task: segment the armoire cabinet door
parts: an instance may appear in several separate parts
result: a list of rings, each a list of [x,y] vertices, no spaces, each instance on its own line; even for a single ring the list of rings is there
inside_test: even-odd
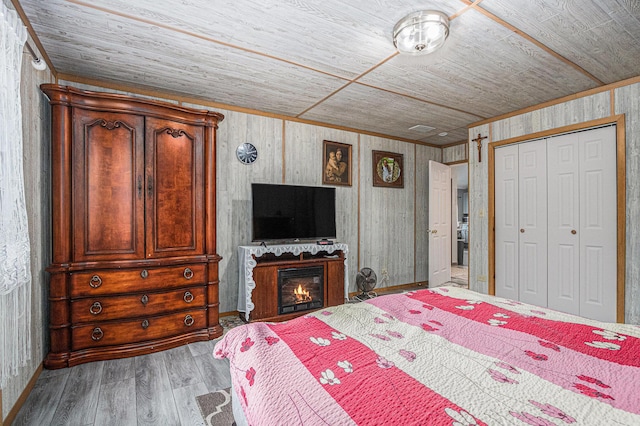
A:
[[[204,254],[204,227],[203,140],[203,128],[168,120],[148,117],[146,124],[146,149],[145,181],[147,210],[146,257],[151,258]]]
[[[144,194],[143,190],[144,160],[144,117],[138,116],[75,108],[73,114],[73,172],[72,187],[74,231],[74,244],[73,251],[74,261],[139,259],[144,257]]]

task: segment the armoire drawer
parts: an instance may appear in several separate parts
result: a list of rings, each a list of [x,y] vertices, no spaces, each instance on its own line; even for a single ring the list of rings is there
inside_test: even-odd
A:
[[[203,263],[157,268],[141,268],[122,270],[99,270],[86,272],[72,273],[70,279],[71,283],[70,294],[72,298],[123,293],[151,291],[205,284],[205,275],[206,267]]]
[[[107,296],[77,299],[71,301],[71,319],[74,324],[127,318],[144,317],[182,310],[205,307],[205,287],[191,287],[172,291],[142,293],[120,296]]]
[[[206,309],[201,309],[186,311],[158,316],[143,317],[133,320],[126,320],[87,324],[71,327],[72,332],[71,345],[73,351],[89,348],[128,344],[164,338],[192,332],[206,327]]]

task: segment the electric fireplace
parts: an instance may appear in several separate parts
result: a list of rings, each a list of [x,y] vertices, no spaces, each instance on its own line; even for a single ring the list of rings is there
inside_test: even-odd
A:
[[[313,267],[293,268],[282,269],[278,270],[278,314],[285,314],[320,308],[324,307],[324,268],[320,266]]]

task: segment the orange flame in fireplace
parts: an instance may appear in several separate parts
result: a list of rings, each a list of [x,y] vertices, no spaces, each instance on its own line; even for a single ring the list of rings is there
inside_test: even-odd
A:
[[[300,283],[297,288],[294,289],[294,293],[296,298],[296,302],[302,302],[309,301],[311,300],[310,293],[310,292],[301,287]]]

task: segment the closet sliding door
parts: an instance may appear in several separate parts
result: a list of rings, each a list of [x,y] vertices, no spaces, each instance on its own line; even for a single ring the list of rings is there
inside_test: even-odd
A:
[[[495,148],[495,295],[603,321],[616,321],[617,274],[617,240],[616,129],[612,126]]]
[[[514,300],[519,300],[519,218],[518,145],[509,145],[495,149],[495,192],[495,295]]]
[[[616,322],[617,261],[616,186],[616,140],[615,127],[606,127],[587,131],[554,137],[548,140],[549,198],[549,293],[548,306],[554,309],[603,321]]]
[[[519,236],[519,301],[539,306],[547,306],[547,169],[546,140],[538,140],[519,145]]]
[[[495,150],[495,156],[496,266],[496,295],[540,306],[546,306],[547,302],[547,201],[546,140],[539,140],[522,144],[502,147]]]

